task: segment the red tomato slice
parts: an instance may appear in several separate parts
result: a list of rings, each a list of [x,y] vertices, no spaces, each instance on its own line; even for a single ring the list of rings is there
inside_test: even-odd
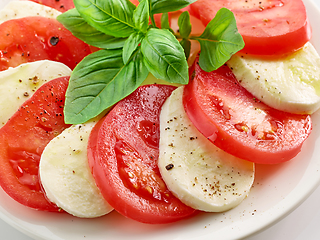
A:
[[[88,154],[89,164],[92,170],[94,178],[104,197],[115,210],[127,217],[141,222],[155,224],[173,222],[187,217],[195,213],[195,210],[185,205],[175,198],[167,188],[161,177],[158,167],[157,162],[159,151],[158,147],[160,134],[159,127],[159,115],[161,107],[166,99],[175,88],[171,86],[159,85],[150,85],[140,87],[132,94],[117,104],[111,112],[95,126],[90,135],[88,146]]]
[[[217,146],[227,152],[240,158],[257,163],[268,164],[280,163],[288,160],[297,155],[300,151],[303,143],[309,135],[312,127],[310,115],[298,115],[282,112],[271,108],[259,101],[241,86],[239,84],[231,71],[227,66],[223,66],[216,71],[208,73],[204,71],[196,63],[195,68],[195,76],[185,88],[183,100],[186,111],[191,120],[198,129],[211,141]]]
[[[65,98],[65,94],[68,84],[69,77],[64,77],[58,79],[52,80],[40,87],[29,100],[26,101],[20,108],[0,130],[0,185],[7,194],[20,203],[24,205],[38,210],[51,211],[59,211],[58,207],[47,200],[45,194],[40,185],[38,174],[38,170],[40,157],[44,148],[48,143],[52,139],[69,126],[64,123],[63,109]]]
[[[75,7],[73,1],[74,0],[29,0],[46,6],[47,6],[51,7],[61,12],[64,12]]]
[[[130,0],[134,5],[138,6],[139,2],[138,0]]]
[[[302,0],[251,0],[245,1],[223,0],[199,0],[191,5],[191,14],[195,14],[206,25],[213,19],[219,9],[223,7],[230,9],[235,15],[239,32],[242,36],[245,42],[245,48],[241,51],[249,54],[262,55],[280,55],[294,51],[300,48],[311,39],[311,29],[308,21],[305,7]]]
[[[42,17],[29,17],[25,18],[10,20],[5,22],[0,25],[0,55],[1,59],[0,64],[0,71],[4,70],[10,67],[15,67],[23,63],[46,59],[64,63],[72,69],[87,55],[91,53],[90,47],[86,44],[75,37],[56,20]]]

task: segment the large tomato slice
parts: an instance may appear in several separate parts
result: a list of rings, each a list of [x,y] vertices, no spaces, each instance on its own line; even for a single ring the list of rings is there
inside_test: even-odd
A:
[[[27,17],[25,18],[9,20],[0,25],[0,55],[1,59],[0,64],[0,71],[11,67],[15,67],[23,63],[46,59],[64,63],[72,69],[87,55],[91,53],[90,47],[80,40],[75,37],[56,20],[42,17]]]
[[[31,1],[44,5],[54,8],[59,11],[64,12],[75,7],[73,0],[31,0]],[[139,1],[137,0],[129,0],[136,5],[140,4],[139,3]]]
[[[185,205],[175,198],[167,188],[161,177],[157,164],[159,149],[158,150],[160,132],[159,131],[159,115],[161,107],[166,99],[175,87],[162,85],[148,85],[140,87],[132,94],[117,104],[111,112],[95,126],[90,135],[88,146],[88,152],[89,164],[92,170],[95,180],[103,195],[108,202],[115,210],[128,217],[144,223],[164,223],[173,222],[189,216],[195,212],[195,210]]]
[[[186,111],[191,120],[198,129],[211,141],[220,148],[231,154],[243,159],[258,163],[269,164],[284,162],[294,157],[301,149],[302,144],[306,140],[310,133],[312,127],[310,115],[299,115],[291,114],[276,110],[269,107],[258,100],[242,87],[238,83],[230,69],[226,65],[213,72],[208,73],[202,70],[196,62],[195,69],[195,76],[185,88],[183,100]]]
[[[47,6],[51,7],[61,12],[64,12],[75,7],[73,1],[74,0],[29,0],[46,6]]]
[[[279,55],[292,52],[302,47],[311,37],[311,31],[307,16],[306,10],[302,0],[249,0],[245,1],[223,0],[199,0],[191,5],[191,14],[195,14],[206,25],[213,19],[219,9],[223,7],[230,9],[235,15],[239,32],[242,36],[245,42],[245,48],[241,51],[249,54],[262,55]]]
[[[25,102],[20,108],[0,130],[0,185],[7,194],[20,203],[24,205],[35,209],[49,211],[59,211],[58,207],[49,202],[46,198],[39,181],[38,173],[38,169],[41,153],[48,142],[68,127],[64,122],[63,109],[65,98],[65,94],[68,84],[68,76],[63,78],[55,79],[50,81],[39,88],[30,99]]]

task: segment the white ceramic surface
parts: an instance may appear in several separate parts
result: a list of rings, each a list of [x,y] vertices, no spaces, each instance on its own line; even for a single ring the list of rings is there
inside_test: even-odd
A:
[[[253,188],[249,196],[241,205],[230,211],[220,214],[204,213],[190,219],[173,224],[165,225],[145,225],[126,219],[114,212],[107,216],[96,219],[79,219],[63,214],[38,212],[24,207],[11,200],[4,192],[0,190],[0,219],[0,239],[20,240],[41,239],[61,240],[86,239],[94,240],[99,239],[137,239],[141,240],[164,239],[219,239],[237,239],[244,238],[248,240],[254,240],[279,239],[283,240],[294,239],[320,239],[320,229],[317,225],[320,221],[320,189],[318,185],[320,181],[320,110],[313,115],[313,131],[310,137],[304,145],[301,153],[294,159],[289,162],[275,166],[257,166],[256,180]],[[316,5],[320,8],[320,0],[305,0],[306,5],[313,29],[313,35],[312,42],[320,53],[320,30],[318,26],[320,22],[320,12]],[[0,8],[4,6],[9,0],[0,0]]]

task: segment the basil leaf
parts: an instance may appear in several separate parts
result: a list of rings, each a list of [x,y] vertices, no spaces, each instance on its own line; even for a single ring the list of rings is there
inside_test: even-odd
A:
[[[177,11],[193,3],[198,0],[150,0],[151,2],[151,10],[152,14],[163,13]]]
[[[134,52],[135,52],[138,47],[138,46],[141,42],[144,36],[144,34],[140,32],[136,32],[132,34],[131,34],[127,40],[126,41],[123,48],[123,61],[125,65],[129,60],[133,53]]]
[[[190,20],[190,17],[189,12],[185,11],[180,15],[178,19],[179,33],[182,38],[188,38],[191,32],[192,28]]]
[[[174,33],[174,32],[170,26],[169,15],[168,13],[163,13],[161,16],[161,28],[163,29],[167,29],[171,32]]]
[[[138,28],[140,31],[145,32],[146,32],[149,26],[149,5],[148,0],[142,0],[139,4],[134,12],[133,17],[133,21],[137,29]]]
[[[161,28],[164,29],[170,29],[169,14],[167,13],[163,13],[161,16]]]
[[[191,41],[188,39],[182,39],[180,42],[181,46],[183,47],[186,59],[188,59],[190,55],[191,47]]]
[[[85,122],[98,115],[106,109],[130,94],[145,80],[148,75],[148,71],[143,62],[143,57],[139,48],[132,57],[132,61],[125,65],[123,64],[122,53],[122,49],[114,49],[112,50],[101,50],[90,55],[83,59],[76,67],[72,73],[66,95],[66,99],[64,111],[66,123],[77,124]]]
[[[106,0],[74,0],[74,4],[81,15],[89,25],[106,34],[116,37],[127,37],[136,30],[133,21],[133,13],[135,9],[135,5],[128,0],[112,0],[114,1]]]
[[[89,25],[80,15],[76,8],[75,8],[63,13],[58,16],[57,20],[61,23],[76,37],[90,45],[100,48],[111,49],[122,48],[126,39],[124,38],[118,38],[108,35],[97,30]]]
[[[187,84],[189,79],[188,76],[188,66],[182,46],[180,44],[173,34],[168,30],[164,29],[150,28],[147,33],[141,44],[141,50],[144,57],[144,62],[151,73],[156,77],[167,81],[171,83],[176,83]]]
[[[205,71],[209,72],[215,70],[223,65],[227,61],[229,60],[232,55],[240,50],[244,47],[244,42],[241,35],[238,32],[235,18],[232,12],[225,8],[221,8],[217,13],[214,19],[209,23],[200,37],[193,38],[199,41],[201,46],[201,50],[199,60],[199,64],[201,68]]]

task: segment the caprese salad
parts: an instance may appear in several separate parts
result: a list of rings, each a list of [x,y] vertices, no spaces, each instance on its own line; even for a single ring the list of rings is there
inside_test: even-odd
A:
[[[302,0],[262,1],[194,0],[141,1],[115,0],[106,1],[72,0],[33,0],[29,1],[11,1],[0,13],[0,92],[1,123],[0,134],[0,186],[11,197],[23,205],[40,211],[65,212],[84,219],[103,216],[114,209],[122,215],[140,222],[153,224],[173,222],[190,217],[200,211],[222,212],[238,206],[248,195],[255,179],[255,164],[275,164],[288,161],[297,155],[312,129],[311,114],[320,108],[320,57],[310,42],[311,30]],[[192,35],[200,29],[192,29],[190,19],[204,32],[199,35]]]

